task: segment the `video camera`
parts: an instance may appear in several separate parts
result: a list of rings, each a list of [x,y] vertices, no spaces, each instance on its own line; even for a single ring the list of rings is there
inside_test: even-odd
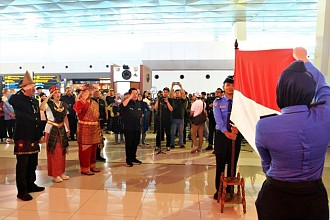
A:
[[[164,97],[163,94],[159,94],[157,97],[159,101],[159,102],[164,101]]]

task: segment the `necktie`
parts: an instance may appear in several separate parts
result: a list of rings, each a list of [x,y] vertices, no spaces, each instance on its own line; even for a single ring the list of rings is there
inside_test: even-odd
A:
[[[227,122],[227,130],[230,131],[231,131],[230,118],[232,107],[232,99],[228,99],[228,107]]]

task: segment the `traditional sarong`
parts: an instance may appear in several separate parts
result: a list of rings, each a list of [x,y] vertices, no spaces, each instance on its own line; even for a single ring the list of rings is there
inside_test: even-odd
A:
[[[65,151],[61,144],[62,142],[61,138],[59,137],[56,142],[55,148],[51,151],[47,150],[47,159],[48,171],[48,175],[54,177],[62,175],[65,171],[65,166],[66,154],[62,151]],[[46,144],[47,142],[49,137],[49,133],[46,133],[45,136]]]

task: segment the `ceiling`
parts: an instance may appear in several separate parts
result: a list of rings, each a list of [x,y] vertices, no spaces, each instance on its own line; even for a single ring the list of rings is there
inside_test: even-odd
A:
[[[39,36],[51,37],[71,35],[100,34],[119,36],[126,34],[133,34],[143,36],[210,36],[214,39],[231,34],[234,22],[246,22],[246,32],[255,34],[266,31],[272,33],[279,33],[283,34],[292,33],[297,34],[315,32],[317,16],[318,0],[115,0],[111,1],[95,0],[0,0],[0,38],[25,38]]]

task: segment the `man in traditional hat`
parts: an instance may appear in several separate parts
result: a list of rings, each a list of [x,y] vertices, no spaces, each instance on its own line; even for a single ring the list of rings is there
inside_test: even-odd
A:
[[[99,121],[99,106],[97,102],[91,98],[95,87],[90,84],[85,84],[82,88],[78,96],[78,99],[72,108],[76,111],[78,117],[77,138],[78,145],[79,149],[79,158],[81,169],[81,174],[88,175],[93,175],[97,172],[100,172],[100,170],[96,168],[96,149],[98,145],[103,141],[103,137],[101,135],[101,131]]]
[[[28,71],[26,71],[25,75],[20,85],[21,89],[10,97],[9,102],[14,108],[16,116],[16,121],[14,135],[14,153],[16,156],[17,161],[16,168],[16,183],[18,192],[17,197],[25,202],[33,199],[29,193],[42,191],[46,188],[37,186],[34,182],[36,181],[36,170],[38,163],[38,153],[40,150],[39,141],[42,135],[42,131],[40,129],[40,120],[39,101],[32,97],[35,95],[35,85]]]
[[[232,122],[230,121],[230,117],[231,111],[234,92],[234,76],[228,76],[223,83],[224,96],[220,98],[215,99],[213,103],[213,110],[214,116],[216,123],[216,130],[214,144],[214,152],[216,159],[216,173],[215,182],[216,192],[214,195],[214,199],[218,199],[218,193],[220,182],[220,177],[222,172],[224,172],[226,162],[228,164],[227,173],[227,177],[232,176],[231,170],[231,166],[232,162],[234,163],[233,168],[234,166],[233,174],[235,177],[236,173],[236,169],[238,158],[240,153],[242,136],[238,131],[236,127],[232,126]],[[232,146],[232,141],[235,141],[235,160],[231,162]],[[227,191],[231,190],[228,187]]]

